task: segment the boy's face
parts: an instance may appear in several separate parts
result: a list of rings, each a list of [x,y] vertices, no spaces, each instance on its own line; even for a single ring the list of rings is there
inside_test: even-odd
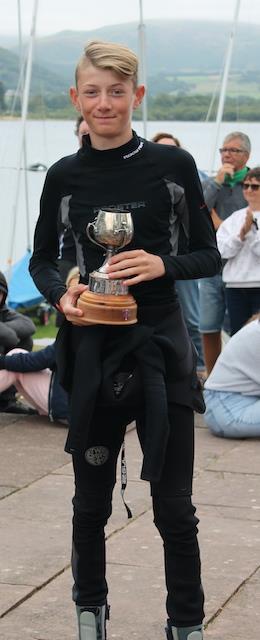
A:
[[[72,101],[87,122],[89,129],[89,133],[93,147],[99,149],[105,149],[114,148],[128,142],[131,138],[132,134],[131,127],[132,111],[141,103],[144,93],[144,86],[134,87],[132,79],[128,78],[123,78],[110,70],[99,69],[88,63],[79,70],[77,88],[71,88],[70,93]]]

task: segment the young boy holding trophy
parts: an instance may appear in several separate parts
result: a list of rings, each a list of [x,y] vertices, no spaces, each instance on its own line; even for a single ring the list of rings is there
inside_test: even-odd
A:
[[[80,640],[105,640],[108,615],[104,528],[110,515],[117,460],[127,424],[134,418],[144,455],[141,478],[150,481],[155,523],[164,542],[168,617],[166,633],[169,640],[202,640],[203,602],[195,510],[191,501],[193,462],[193,408],[203,411],[203,402],[196,378],[196,356],[184,325],[174,286],[175,279],[188,279],[214,275],[220,267],[220,259],[210,218],[205,205],[194,161],[185,150],[146,142],[131,129],[132,112],[142,101],[145,88],[137,83],[138,61],[136,55],[125,46],[103,42],[90,42],[76,67],[76,86],[71,89],[71,100],[89,125],[89,135],[78,152],[57,162],[48,172],[41,199],[41,209],[35,232],[34,252],[31,260],[30,271],[38,288],[49,301],[61,310],[66,318],[59,332],[57,357],[61,381],[71,396],[71,422],[65,449],[72,454],[75,477],[72,566],[74,579],[73,596],[77,609]],[[81,282],[65,291],[56,266],[58,245],[57,218],[60,209],[74,236]],[[108,254],[103,265],[104,248]]]

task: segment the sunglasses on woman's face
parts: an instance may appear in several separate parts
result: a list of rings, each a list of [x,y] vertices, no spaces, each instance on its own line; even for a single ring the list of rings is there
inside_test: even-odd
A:
[[[260,187],[260,184],[250,183],[246,183],[245,181],[242,186],[243,190],[246,190],[251,189],[253,191],[258,191]]]

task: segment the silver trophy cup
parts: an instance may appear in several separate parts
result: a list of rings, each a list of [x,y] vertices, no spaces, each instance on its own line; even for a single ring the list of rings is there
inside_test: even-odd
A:
[[[129,292],[127,285],[123,285],[121,279],[109,279],[107,272],[107,267],[109,259],[120,249],[129,244],[133,236],[133,224],[131,212],[109,209],[103,210],[101,209],[93,222],[88,224],[86,230],[87,235],[90,240],[97,245],[106,249],[105,261],[98,270],[93,271],[89,276],[89,291],[99,294],[120,295],[125,295]]]

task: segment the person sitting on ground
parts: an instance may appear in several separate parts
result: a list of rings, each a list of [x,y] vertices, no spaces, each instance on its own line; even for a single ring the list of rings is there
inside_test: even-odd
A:
[[[215,436],[231,438],[239,438],[260,437],[260,312],[251,318],[247,324],[231,337],[218,358],[213,369],[204,386],[204,397],[206,405],[205,421],[210,430]]]
[[[244,196],[249,206],[237,210],[221,223],[217,232],[217,239],[218,247],[222,257],[226,261],[223,271],[223,281],[226,286],[226,300],[230,321],[231,336],[238,331],[253,314],[260,312],[260,194],[260,165],[248,171],[242,186]]]
[[[14,349],[10,351],[5,355],[0,355],[0,393],[6,390],[12,385],[23,397],[25,401],[41,415],[48,415],[51,421],[68,422],[69,411],[67,394],[59,384],[56,370],[55,349],[55,342],[41,350],[30,353],[23,349]],[[66,282],[67,288],[79,282],[79,268],[76,266],[69,271]],[[20,411],[22,414],[23,403],[21,403]]]
[[[32,336],[35,332],[36,328],[32,320],[27,316],[11,309],[6,304],[6,300],[8,293],[8,287],[6,279],[3,273],[0,271],[0,353],[5,353],[11,349],[18,347],[31,351],[33,344]]]
[[[45,348],[34,352],[29,352],[22,349],[13,349],[5,355],[0,355],[0,392],[4,391],[12,385],[14,385],[16,389],[23,397],[25,401],[41,415],[48,415],[51,422],[55,421],[68,422],[68,401],[67,394],[58,382],[55,357],[55,342]]]
[[[8,287],[6,279],[3,273],[0,271],[0,354],[5,354],[11,349],[18,347],[31,351],[33,344],[32,336],[36,329],[34,324],[31,319],[27,316],[11,309],[6,304],[6,300],[8,293]],[[0,393],[0,411],[16,412],[20,412],[15,399],[15,390],[12,386],[3,393]]]

